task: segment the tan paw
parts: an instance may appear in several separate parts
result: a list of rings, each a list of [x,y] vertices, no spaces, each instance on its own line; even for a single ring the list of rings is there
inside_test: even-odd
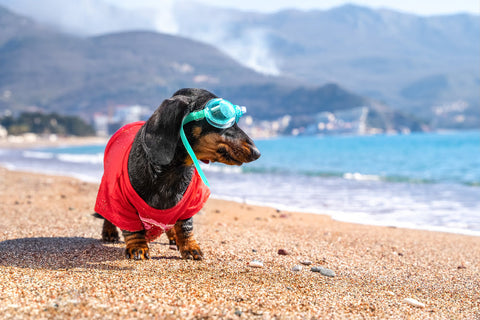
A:
[[[195,240],[188,240],[184,245],[179,247],[180,252],[183,259],[203,260],[203,254],[198,244]]]
[[[146,245],[136,245],[128,247],[127,247],[125,252],[126,254],[126,259],[143,260],[150,259],[149,250],[148,245],[144,244]]]

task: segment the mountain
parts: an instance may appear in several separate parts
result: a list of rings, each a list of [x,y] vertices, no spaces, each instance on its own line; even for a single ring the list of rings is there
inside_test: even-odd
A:
[[[374,9],[353,5],[347,5],[328,10],[314,10],[308,11],[286,10],[271,14],[264,14],[208,7],[201,5],[176,7],[178,33],[216,45],[233,56],[258,70],[272,74],[287,76],[312,85],[318,85],[328,82],[340,83],[348,89],[384,102],[398,110],[409,112],[425,119],[430,119],[447,114],[453,119],[464,119],[460,122],[449,124],[455,126],[476,127],[480,126],[480,40],[480,20],[478,15],[462,14],[424,17],[382,9]],[[458,117],[453,117],[449,110],[456,110],[458,104],[464,106]],[[205,17],[219,17],[214,19],[205,19]]]
[[[10,105],[36,105],[43,108],[59,110],[63,107],[73,112],[95,110],[109,102],[119,104],[137,103],[150,105],[159,103],[158,96],[167,96],[183,85],[209,85],[221,83],[222,86],[232,86],[242,83],[265,83],[269,78],[242,66],[229,57],[209,45],[179,37],[151,32],[129,32],[92,37],[76,37],[41,28],[33,22],[21,17],[16,22],[12,22],[12,14],[6,14],[5,9],[0,15],[0,24],[7,24],[12,32],[4,33],[2,27],[0,37],[3,41],[0,47],[0,85],[2,92],[9,91]]]
[[[255,119],[272,121],[288,115],[292,118],[291,125],[284,129],[291,131],[296,123],[301,127],[316,126],[315,117],[318,113],[354,109],[365,107],[374,109],[377,104],[365,97],[348,91],[335,84],[309,87],[290,79],[261,74],[243,66],[224,53],[209,45],[185,38],[148,31],[130,31],[90,37],[75,36],[62,33],[36,23],[24,17],[18,16],[0,7],[0,110],[25,110],[33,106],[43,110],[74,114],[90,117],[96,112],[108,112],[112,106],[140,104],[155,108],[164,99],[181,87],[204,87],[236,103],[249,106],[249,114]],[[402,119],[410,119],[398,124],[386,120],[375,126],[390,130],[420,130],[419,121],[402,116]],[[386,107],[377,110],[390,110]]]
[[[36,0],[0,0],[0,3],[55,27],[59,30],[83,36],[138,30],[158,31],[181,36],[211,44],[242,64],[264,74],[294,78],[297,82],[309,87],[320,86],[326,83],[338,83],[349,90],[375,99],[402,111],[412,113],[438,128],[446,127],[473,128],[480,126],[480,20],[478,15],[462,14],[435,16],[420,16],[383,9],[375,9],[354,5],[346,5],[328,10],[312,10],[308,11],[288,10],[267,14],[207,6],[187,0],[178,0],[144,4],[145,7],[127,7],[102,0],[81,0],[74,2],[54,0],[44,0],[40,6]],[[55,13],[49,8],[56,7]]]

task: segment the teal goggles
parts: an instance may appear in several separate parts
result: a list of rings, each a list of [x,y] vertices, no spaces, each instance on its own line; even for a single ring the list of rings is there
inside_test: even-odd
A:
[[[225,129],[231,127],[239,120],[242,115],[246,113],[246,108],[241,106],[235,105],[228,101],[220,98],[216,98],[208,101],[204,109],[190,113],[183,120],[180,132],[181,139],[188,153],[192,159],[197,170],[203,182],[209,187],[210,186],[201,168],[197,158],[186,137],[183,127],[186,124],[192,121],[198,121],[204,119],[211,125],[216,128]]]
[[[220,98],[216,98],[208,101],[204,109],[188,114],[183,121],[183,125],[189,122],[193,121],[197,121],[205,118],[209,124],[217,128],[227,128],[232,127],[234,123],[238,121],[243,114],[246,113],[246,108],[235,105],[228,101]]]

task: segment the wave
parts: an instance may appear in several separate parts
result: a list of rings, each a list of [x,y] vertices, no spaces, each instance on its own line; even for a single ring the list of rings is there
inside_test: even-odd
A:
[[[242,167],[242,173],[263,174],[295,175],[311,177],[328,178],[342,178],[346,180],[362,181],[383,182],[398,183],[421,184],[453,183],[473,187],[480,187],[480,181],[459,180],[435,179],[397,175],[388,175],[368,174],[356,172],[325,171],[299,170],[286,170],[278,168],[272,168],[260,167]]]
[[[104,156],[102,152],[97,154],[58,154],[57,157],[60,161],[76,163],[83,163],[98,164],[102,164]]]
[[[348,180],[365,181],[381,181],[382,179],[382,177],[377,175],[371,175],[356,173],[345,173],[344,175],[343,173],[343,178]]]
[[[54,154],[49,152],[33,151],[23,151],[22,154],[22,156],[26,158],[37,159],[52,159],[56,156]]]
[[[243,169],[241,167],[233,166],[218,165],[212,164],[205,164],[201,163],[200,165],[202,169],[203,170],[207,172],[216,172],[229,174],[234,173],[239,174],[243,173]]]
[[[103,164],[103,153],[91,154],[80,154],[58,153],[27,150],[22,152],[23,157],[28,159],[47,160],[55,159],[63,162],[72,163],[99,164]]]
[[[446,177],[442,179],[441,177],[435,179],[425,178],[418,175],[414,176],[381,174],[375,174],[353,171],[338,171],[318,170],[304,169],[291,167],[287,168],[283,167],[250,165],[238,166],[228,166],[221,164],[201,164],[203,170],[207,172],[211,172],[227,174],[267,174],[285,176],[299,176],[325,178],[338,178],[348,180],[368,182],[381,182],[398,183],[421,184],[453,183],[473,187],[480,187],[480,181],[476,180],[466,176],[462,179],[455,179]],[[22,151],[22,157],[41,161],[50,160],[57,160],[64,163],[86,164],[99,165],[103,165],[103,152],[98,152],[98,149],[91,153],[75,153],[39,150],[26,150]]]

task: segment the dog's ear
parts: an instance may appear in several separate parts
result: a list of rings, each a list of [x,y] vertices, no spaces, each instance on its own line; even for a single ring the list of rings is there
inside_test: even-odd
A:
[[[149,161],[156,165],[165,165],[171,162],[174,156],[178,141],[180,137],[180,127],[184,118],[189,111],[190,99],[184,96],[174,96],[171,98],[163,101],[146,123],[143,129],[141,138],[142,146],[146,153]]]

